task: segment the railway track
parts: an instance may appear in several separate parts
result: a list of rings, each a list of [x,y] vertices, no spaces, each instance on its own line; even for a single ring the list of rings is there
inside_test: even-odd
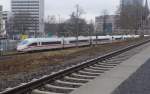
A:
[[[113,68],[120,64],[123,61],[132,56],[132,51],[131,53],[128,51],[137,47],[147,43],[150,42],[150,40],[146,40],[127,47],[117,51],[112,52],[94,59],[84,62],[81,63],[77,65],[71,66],[63,70],[58,71],[60,72],[53,73],[49,75],[43,77],[39,79],[35,79],[32,81],[28,83],[20,84],[22,85],[12,88],[10,88],[2,92],[0,92],[0,94],[68,94],[72,91],[88,82]],[[128,54],[124,54],[122,53],[127,53],[125,52],[129,52]]]

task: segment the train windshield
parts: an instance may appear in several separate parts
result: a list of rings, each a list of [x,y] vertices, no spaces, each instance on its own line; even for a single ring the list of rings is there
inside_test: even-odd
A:
[[[23,41],[18,44],[20,45],[24,45],[28,43],[28,41],[26,40]]]

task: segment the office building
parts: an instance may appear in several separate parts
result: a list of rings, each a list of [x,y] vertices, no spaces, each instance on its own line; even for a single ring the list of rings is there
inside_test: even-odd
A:
[[[105,15],[105,17],[103,16],[99,16],[95,18],[96,27],[96,31],[101,34],[112,34],[114,32],[117,27],[115,23],[115,20],[120,17],[116,16],[118,15]]]
[[[44,36],[44,20],[43,22],[44,18],[44,0],[11,0],[11,10],[13,14],[13,16],[15,20],[17,19],[16,23],[17,22],[21,24],[18,24],[18,28],[15,28],[14,31],[17,37],[23,34],[24,36],[24,34],[29,36],[30,37],[40,37]]]
[[[2,16],[2,10],[3,12],[2,7],[0,4],[0,22],[1,22],[3,17]]]
[[[143,0],[121,0],[121,4],[124,5],[134,5],[136,3],[143,5]]]
[[[1,4],[0,7],[0,37],[2,34],[3,29],[2,31],[3,28],[3,19],[2,12],[3,10]]]

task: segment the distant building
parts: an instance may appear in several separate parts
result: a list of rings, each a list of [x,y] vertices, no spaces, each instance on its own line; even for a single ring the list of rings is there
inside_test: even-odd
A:
[[[121,2],[122,6],[127,5],[134,5],[136,3],[143,5],[143,1],[145,0],[121,0]]]
[[[2,14],[3,20],[8,20],[9,18],[10,12],[6,11],[3,11]]]
[[[4,29],[5,26],[3,18],[3,8],[4,7],[0,6],[0,36],[4,36],[5,29],[4,31],[5,27]]]
[[[147,28],[148,18],[149,13],[150,13],[149,9],[148,0],[121,0],[121,16],[122,20],[121,18],[121,24],[119,24],[123,26],[120,26],[124,29],[128,29],[128,30],[132,29],[136,29],[133,31],[137,31],[133,33],[143,32],[143,30]],[[133,23],[129,25],[128,23],[130,23],[128,22]],[[129,4],[130,6],[130,7],[128,6]],[[125,19],[127,20],[124,20]]]
[[[0,4],[0,35],[2,31],[2,6]]]
[[[44,0],[11,0],[11,10],[13,14],[14,18],[16,15],[17,17],[22,16],[27,16],[23,19],[20,19],[20,22],[25,22],[25,25],[20,26],[23,28],[25,27],[28,28],[24,33],[28,35],[30,36],[28,37],[42,37],[44,34]],[[23,32],[23,29],[19,28],[21,29],[15,29],[14,33],[15,31],[17,35],[21,35],[22,33],[20,32]]]
[[[3,21],[4,27],[4,31],[7,36],[7,37],[12,35],[14,34],[11,32],[13,28],[11,28],[12,24],[10,20],[12,16],[12,13],[8,11],[3,11],[2,14]],[[9,37],[9,38],[10,38],[11,37]]]
[[[105,17],[103,16],[99,16],[95,18],[96,28],[96,32],[100,33],[101,34],[112,34],[115,30],[117,27],[115,23],[115,21],[117,17],[117,15],[105,15]]]

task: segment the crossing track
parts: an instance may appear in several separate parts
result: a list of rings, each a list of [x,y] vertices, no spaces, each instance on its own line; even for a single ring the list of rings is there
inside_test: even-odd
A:
[[[0,93],[1,94],[68,94],[75,89],[83,85],[93,79],[100,75],[106,71],[108,71],[121,63],[122,59],[125,59],[126,56],[119,56],[119,55],[137,47],[145,44],[149,42],[150,42],[150,39],[148,39],[148,40],[140,42],[139,42],[135,44],[119,50],[117,51],[112,52],[94,59],[83,62],[77,65],[71,66],[63,70],[60,70],[60,71],[43,77],[39,79],[36,79],[28,83],[25,83],[19,86],[12,88],[6,90]]]

